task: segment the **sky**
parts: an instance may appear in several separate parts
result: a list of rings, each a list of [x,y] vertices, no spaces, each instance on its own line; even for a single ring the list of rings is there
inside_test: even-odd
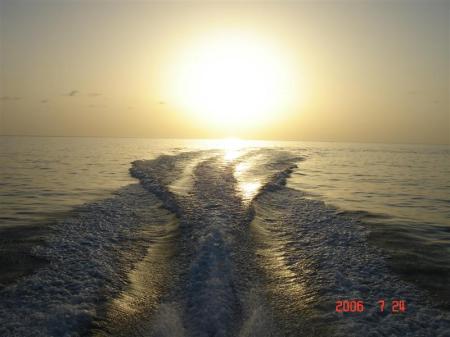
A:
[[[78,1],[0,0],[0,135],[11,135],[184,138],[210,138],[237,137],[249,139],[404,143],[450,144],[450,1],[403,1],[227,1]]]

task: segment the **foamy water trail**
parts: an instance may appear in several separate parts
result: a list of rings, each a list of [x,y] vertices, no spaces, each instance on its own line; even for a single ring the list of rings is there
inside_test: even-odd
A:
[[[450,330],[449,313],[434,307],[416,287],[403,281],[389,270],[381,252],[367,243],[368,230],[354,216],[341,214],[319,201],[307,199],[302,192],[286,187],[285,183],[296,164],[302,160],[286,151],[263,149],[245,149],[226,154],[219,151],[191,152],[171,156],[165,155],[149,161],[135,161],[130,171],[142,184],[120,193],[115,199],[92,206],[86,216],[66,221],[64,228],[41,253],[54,261],[52,267],[0,294],[3,323],[13,318],[18,320],[33,312],[33,322],[43,328],[41,336],[51,335],[53,317],[64,317],[58,324],[58,331],[73,336],[89,329],[95,336],[246,337],[285,336],[342,336],[357,335],[446,336]],[[408,312],[402,315],[380,314],[375,305],[368,305],[365,313],[344,315],[335,312],[335,300],[357,298],[376,304],[378,298],[402,298],[408,301]],[[20,332],[25,336],[33,324],[31,320],[1,327],[4,335]],[[89,284],[92,289],[80,298],[72,291],[73,283],[68,276],[80,273],[78,291]],[[7,311],[18,298],[24,306]],[[47,303],[48,298],[64,291],[67,296],[62,295]],[[59,275],[51,273],[57,267]]]
[[[166,313],[158,313],[159,320],[173,320],[174,311],[180,313],[186,335],[199,336],[209,336],[213,334],[220,336],[229,336],[235,334],[242,313],[239,290],[241,276],[236,267],[235,255],[239,254],[239,242],[242,241],[243,225],[248,217],[248,210],[237,195],[236,190],[236,182],[233,175],[233,166],[222,163],[220,157],[215,156],[199,163],[193,171],[193,189],[188,197],[183,194],[172,197],[175,201],[180,220],[181,241],[177,244],[184,248],[180,253],[180,260],[185,261],[185,267],[180,278],[184,280],[177,290],[171,293],[166,300],[168,304],[162,308]],[[134,168],[144,179],[151,179],[151,174],[142,163],[136,163]],[[168,305],[177,309],[167,310]],[[147,186],[150,190],[153,186]],[[162,323],[158,322],[157,327]]]
[[[85,334],[91,329],[93,321],[102,310],[103,305],[108,299],[117,297],[128,282],[128,275],[134,264],[145,256],[149,243],[153,239],[150,235],[149,227],[162,227],[174,222],[174,216],[164,209],[158,199],[138,185],[131,185],[118,191],[114,197],[95,203],[82,206],[73,215],[54,226],[46,246],[36,247],[34,254],[49,261],[48,265],[29,277],[23,278],[17,283],[3,289],[0,293],[0,336],[77,336]]]

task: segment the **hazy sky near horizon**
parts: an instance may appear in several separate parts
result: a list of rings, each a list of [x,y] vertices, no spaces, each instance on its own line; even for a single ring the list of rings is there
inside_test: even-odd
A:
[[[261,139],[420,143],[450,144],[450,1],[276,1],[209,1],[46,1],[0,0],[0,134],[28,135],[205,138],[235,137]],[[220,43],[215,50],[226,55],[226,61],[209,50],[219,36],[226,35],[232,43]],[[242,110],[228,115],[234,104],[225,101],[229,98],[246,104]],[[236,56],[236,74],[229,75],[229,69],[219,69]],[[254,40],[256,47],[240,53],[240,46]],[[204,54],[189,51],[202,40]],[[217,77],[231,81],[225,85],[213,81]],[[235,40],[241,35],[249,38],[239,45]],[[256,65],[253,72],[245,72],[246,65]],[[175,92],[181,88],[187,92],[183,98]],[[197,107],[204,108],[203,115],[194,114]],[[275,90],[278,96],[271,101],[270,96]],[[214,108],[218,111],[213,119],[210,113]],[[246,107],[255,110],[246,116]]]

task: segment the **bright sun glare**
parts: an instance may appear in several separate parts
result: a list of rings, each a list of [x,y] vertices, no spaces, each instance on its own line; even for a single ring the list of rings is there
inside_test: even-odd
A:
[[[199,40],[191,45],[181,54],[175,68],[173,84],[177,103],[199,122],[213,127],[226,128],[260,126],[274,120],[286,109],[294,98],[293,81],[293,73],[290,69],[286,57],[272,44],[259,37],[236,33],[232,34],[228,33],[210,36]]]

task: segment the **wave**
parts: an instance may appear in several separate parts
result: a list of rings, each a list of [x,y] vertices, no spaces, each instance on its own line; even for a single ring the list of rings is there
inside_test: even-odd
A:
[[[76,218],[64,221],[48,245],[37,250],[36,254],[51,260],[51,266],[0,293],[1,333],[29,335],[64,335],[75,336],[86,332],[98,336],[119,336],[224,337],[389,335],[418,336],[446,335],[450,327],[450,314],[437,308],[427,298],[425,293],[392,273],[381,251],[369,244],[367,227],[361,223],[361,216],[338,211],[320,201],[307,198],[304,193],[287,187],[286,182],[295,167],[303,159],[280,149],[247,149],[231,161],[218,151],[187,152],[176,155],[164,155],[152,160],[134,161],[129,172],[139,180],[142,187],[131,186],[119,192],[115,198],[87,206]],[[377,306],[378,299],[401,299],[407,302],[407,312],[402,314],[380,313]],[[366,312],[342,314],[335,312],[336,300],[359,299],[366,303]]]
[[[246,154],[245,158],[224,166],[217,157],[202,162],[195,168],[193,189],[188,198],[173,196],[169,208],[175,203],[182,225],[183,247],[188,251],[186,260],[191,262],[182,277],[185,283],[176,293],[168,296],[166,302],[177,309],[179,322],[183,322],[183,336],[228,336],[249,335],[257,330],[260,336],[297,336],[299,330],[308,336],[342,336],[350,334],[364,334],[368,331],[378,334],[403,332],[404,336],[421,334],[425,335],[445,332],[448,328],[448,318],[428,301],[426,295],[411,284],[402,281],[388,268],[381,251],[370,246],[367,239],[369,232],[360,221],[361,216],[337,211],[322,202],[306,198],[304,193],[286,187],[285,183],[300,158],[294,158],[281,151],[264,151],[267,160],[251,173],[264,172],[266,179],[250,204],[246,205],[239,196],[239,181],[233,174],[237,166],[255,156],[260,155],[261,151]],[[367,302],[367,311],[362,315],[346,319],[335,312],[334,304],[338,299],[360,298]],[[408,314],[403,317],[377,313],[378,299],[399,299],[409,302]],[[138,176],[153,181],[152,174],[140,168],[133,168],[139,171]],[[157,325],[163,316],[157,316]],[[153,193],[152,185],[147,185]]]
[[[172,222],[174,217],[166,210],[161,208],[162,204],[154,195],[150,194],[138,185],[131,185],[118,191],[113,198],[79,207],[72,216],[63,220],[52,226],[46,244],[34,248],[33,255],[50,262],[31,276],[22,279],[0,291],[0,336],[79,336],[88,333],[92,326],[92,322],[110,298],[117,297],[126,285],[128,274],[134,264],[144,256],[149,242],[152,238],[143,230],[149,227]]]

